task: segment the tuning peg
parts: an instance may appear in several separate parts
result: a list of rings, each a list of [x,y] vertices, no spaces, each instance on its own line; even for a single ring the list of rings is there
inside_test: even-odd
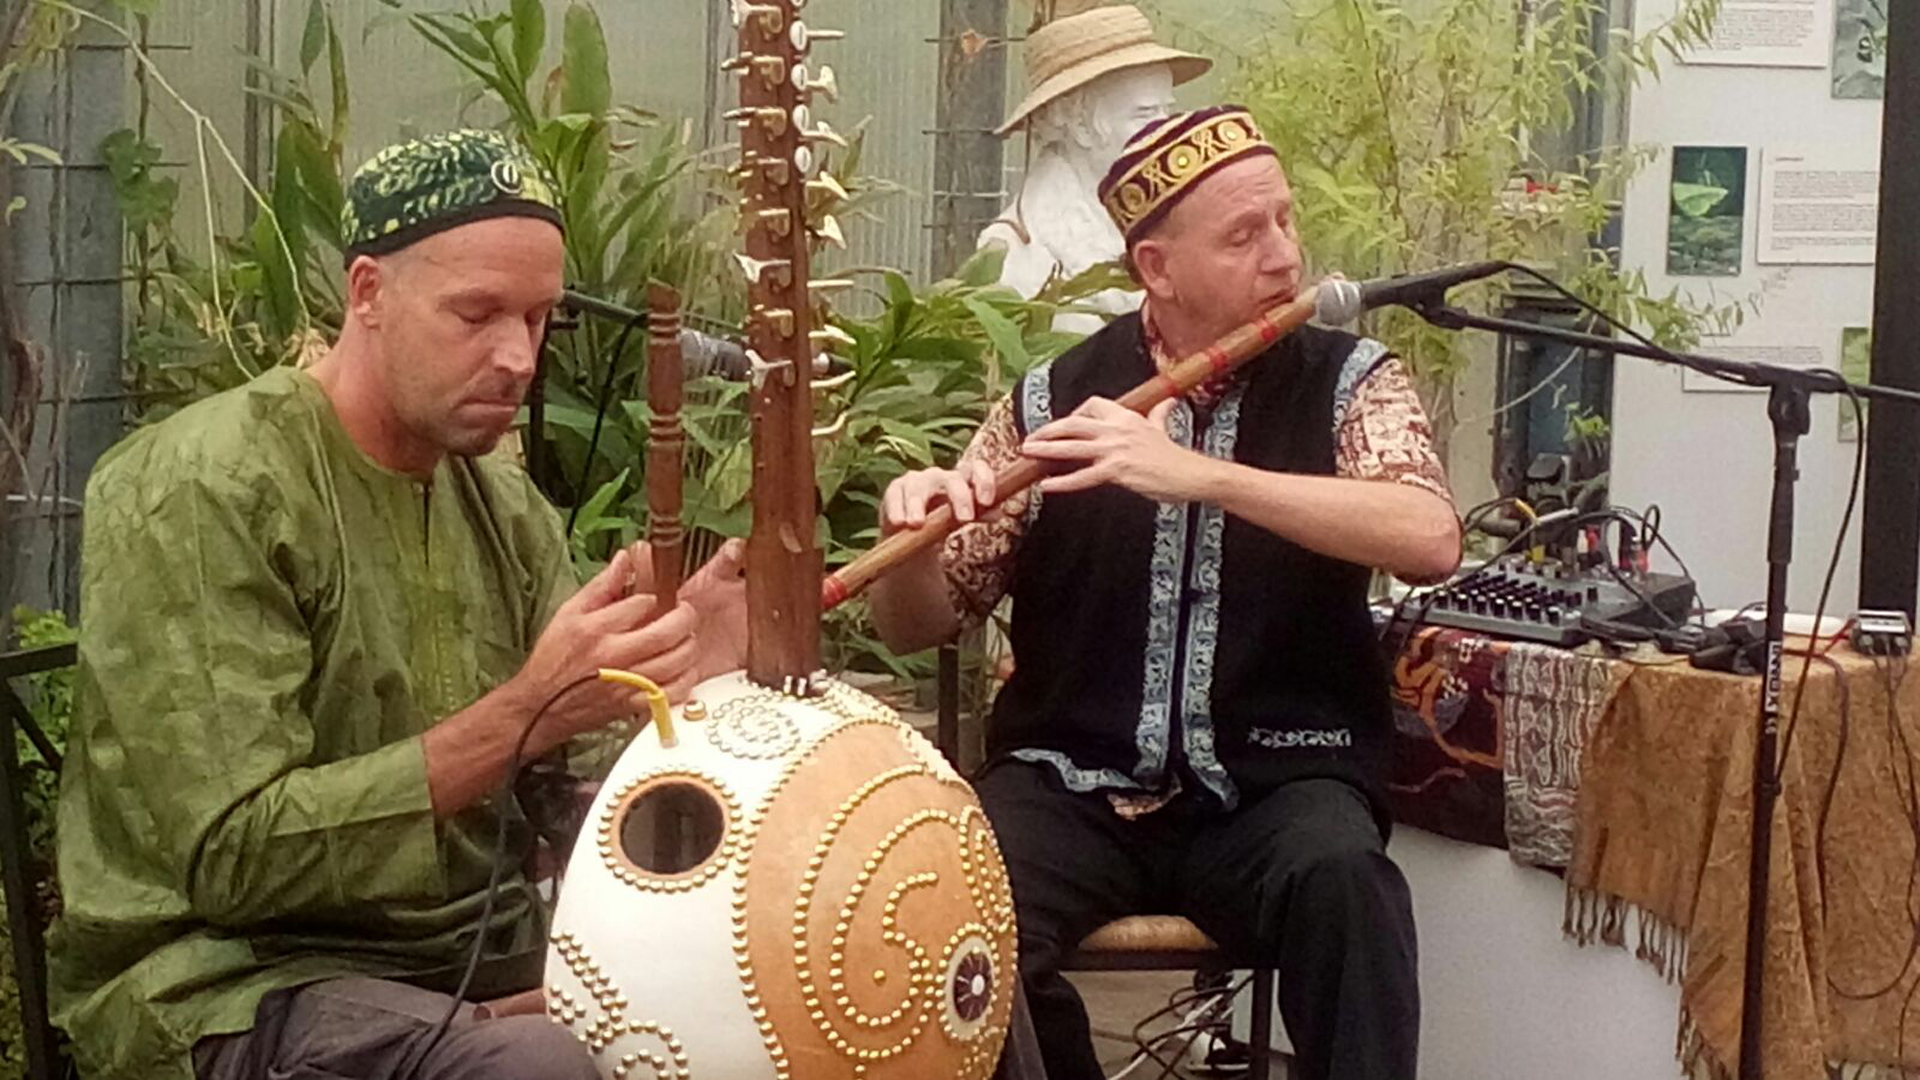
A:
[[[791,309],[783,308],[761,307],[754,310],[755,315],[773,327],[778,336],[784,338],[793,336],[795,318],[794,313]]]
[[[776,107],[741,107],[729,111],[723,114],[723,119],[745,127],[757,122],[764,128],[769,137],[777,139],[785,134],[789,121],[787,111]]]
[[[764,276],[772,274],[772,283],[783,288],[790,284],[792,279],[792,260],[782,259],[760,260],[742,253],[735,253],[735,258],[751,284],[759,284]]]
[[[837,30],[814,30],[807,27],[804,22],[796,20],[789,31],[790,40],[797,53],[804,54],[809,51],[811,44],[816,41],[826,41],[839,40],[845,37],[845,32]]]
[[[807,182],[806,187],[810,193],[825,194],[837,201],[842,202],[849,201],[851,196],[841,183],[829,173],[823,173],[816,178]]]
[[[822,293],[843,291],[854,287],[858,284],[854,279],[830,278],[826,279],[816,279],[808,282],[808,289],[812,292]]]
[[[782,208],[762,209],[748,216],[750,220],[764,225],[777,237],[784,238],[792,232],[792,217],[789,210]]]
[[[773,185],[784,188],[790,179],[792,167],[785,158],[766,155],[755,152],[747,152],[742,155],[740,163],[731,172],[734,176],[745,177],[758,173],[764,174]]]
[[[756,59],[756,66],[766,88],[770,91],[776,90],[783,79],[788,76],[788,64],[783,58],[776,56],[767,56]]]
[[[796,90],[808,95],[819,94],[836,103],[839,101],[839,88],[836,75],[832,67],[823,65],[818,79],[813,79],[805,64],[797,64],[792,68],[791,76]]]
[[[847,246],[843,231],[836,218],[831,215],[825,215],[819,223],[812,228],[813,234],[820,239],[825,241],[838,249],[845,250]]]
[[[841,433],[847,426],[850,416],[850,411],[842,411],[833,423],[825,427],[814,427],[810,429],[811,437],[818,439],[830,438]]]
[[[810,340],[817,344],[824,343],[842,348],[852,348],[857,346],[857,341],[847,332],[836,325],[829,323],[820,328],[809,333]]]
[[[809,389],[817,393],[827,393],[840,389],[854,380],[858,372],[850,366],[838,373],[828,376],[831,369],[831,362],[826,353],[817,354],[812,364],[813,374]]]
[[[758,352],[748,348],[745,352],[748,361],[751,386],[756,390],[762,388],[771,373],[787,368],[790,376],[791,362],[786,360],[775,362],[766,361]]]
[[[732,57],[720,64],[720,70],[727,73],[745,72],[749,69],[756,70],[768,90],[776,90],[782,81],[790,77],[787,63],[780,55],[744,53]]]
[[[731,7],[733,23],[736,28],[742,27],[749,19],[758,18],[761,22],[762,31],[766,36],[773,37],[780,33],[784,24],[783,10],[777,5],[751,2],[751,0],[732,0]]]
[[[810,173],[814,165],[814,156],[810,147],[803,145],[796,147],[793,156],[793,163],[803,175]]]
[[[848,149],[850,145],[846,139],[833,130],[827,122],[823,121],[813,129],[802,129],[800,133],[802,138],[811,142],[825,142],[842,149]]]

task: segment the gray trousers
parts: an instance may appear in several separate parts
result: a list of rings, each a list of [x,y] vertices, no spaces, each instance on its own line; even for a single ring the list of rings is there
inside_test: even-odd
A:
[[[198,1080],[408,1080],[396,1074],[431,1035],[452,1001],[449,996],[390,981],[367,978],[350,978],[319,983],[264,1000],[253,1031],[202,1039],[193,1050]],[[586,1046],[543,1015],[476,1019],[472,1005],[464,1005],[443,1036],[419,1066],[412,1080],[597,1080],[597,1072]]]
[[[396,982],[356,977],[321,983],[266,999],[254,1031],[202,1039],[193,1051],[197,1080],[409,1080],[394,1074],[432,1032],[452,998]],[[412,1080],[596,1080],[598,1074],[586,1047],[543,1015],[477,1019],[466,1004]],[[1008,1080],[1046,1080],[1022,995],[1017,986],[1011,1027],[1000,1074]]]

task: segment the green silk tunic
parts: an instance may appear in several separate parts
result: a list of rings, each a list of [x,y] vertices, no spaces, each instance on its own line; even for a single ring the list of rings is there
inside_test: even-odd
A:
[[[58,810],[59,877],[66,905],[49,938],[54,1018],[70,1035],[89,1080],[192,1080],[191,1047],[202,1036],[250,1029],[259,997],[274,989],[348,975],[404,975],[463,962],[485,891],[496,829],[491,800],[436,822],[429,797],[421,733],[510,678],[573,583],[559,518],[519,468],[495,459],[444,459],[428,483],[381,468],[351,442],[319,385],[307,374],[281,367],[129,437],[100,462],[87,491],[77,703]],[[518,870],[527,839],[516,829],[490,946],[526,945],[531,922]]]

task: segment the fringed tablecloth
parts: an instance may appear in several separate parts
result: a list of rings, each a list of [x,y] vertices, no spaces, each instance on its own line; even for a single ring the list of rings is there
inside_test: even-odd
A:
[[[1783,767],[1783,789],[1775,820],[1764,999],[1765,1071],[1770,1080],[1893,1077],[1895,1063],[1920,1069],[1920,1015],[1909,1015],[1901,1048],[1902,1007],[1915,997],[1920,961],[1908,964],[1918,909],[1912,750],[1920,748],[1920,687],[1908,679],[1887,706],[1895,674],[1843,649],[1814,664],[1801,716]],[[1758,680],[1707,673],[1682,665],[1630,669],[1586,745],[1568,876],[1567,932],[1578,940],[1627,946],[1681,986],[1680,1056],[1691,1074],[1722,1079],[1736,1074],[1740,1038]],[[1787,709],[1802,662],[1789,658]]]
[[[1654,652],[1628,660],[1429,628],[1416,633],[1393,665],[1396,732],[1389,792],[1397,820],[1463,841],[1507,847],[1519,863],[1568,870],[1567,933],[1580,942],[1626,946],[1682,989],[1679,1049],[1689,1074],[1723,1080],[1736,1073],[1740,1029],[1758,679],[1704,672]],[[1841,647],[1812,666],[1806,704],[1786,760],[1775,828],[1766,985],[1766,1074],[1770,1080],[1894,1080],[1896,1063],[1920,1071],[1920,954],[1908,963],[1920,917],[1920,874],[1915,873],[1920,807],[1912,805],[1920,737],[1920,684]],[[1788,710],[1802,660],[1788,663]],[[1890,711],[1888,687],[1901,687]]]

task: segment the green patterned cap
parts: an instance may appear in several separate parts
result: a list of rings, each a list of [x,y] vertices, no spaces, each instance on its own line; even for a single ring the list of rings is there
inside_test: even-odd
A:
[[[396,251],[441,231],[482,219],[505,216],[529,216],[561,225],[555,188],[535,158],[519,144],[494,130],[457,130],[408,141],[385,148],[359,168],[350,179],[342,212],[342,232],[348,264],[358,255],[381,255]]]

